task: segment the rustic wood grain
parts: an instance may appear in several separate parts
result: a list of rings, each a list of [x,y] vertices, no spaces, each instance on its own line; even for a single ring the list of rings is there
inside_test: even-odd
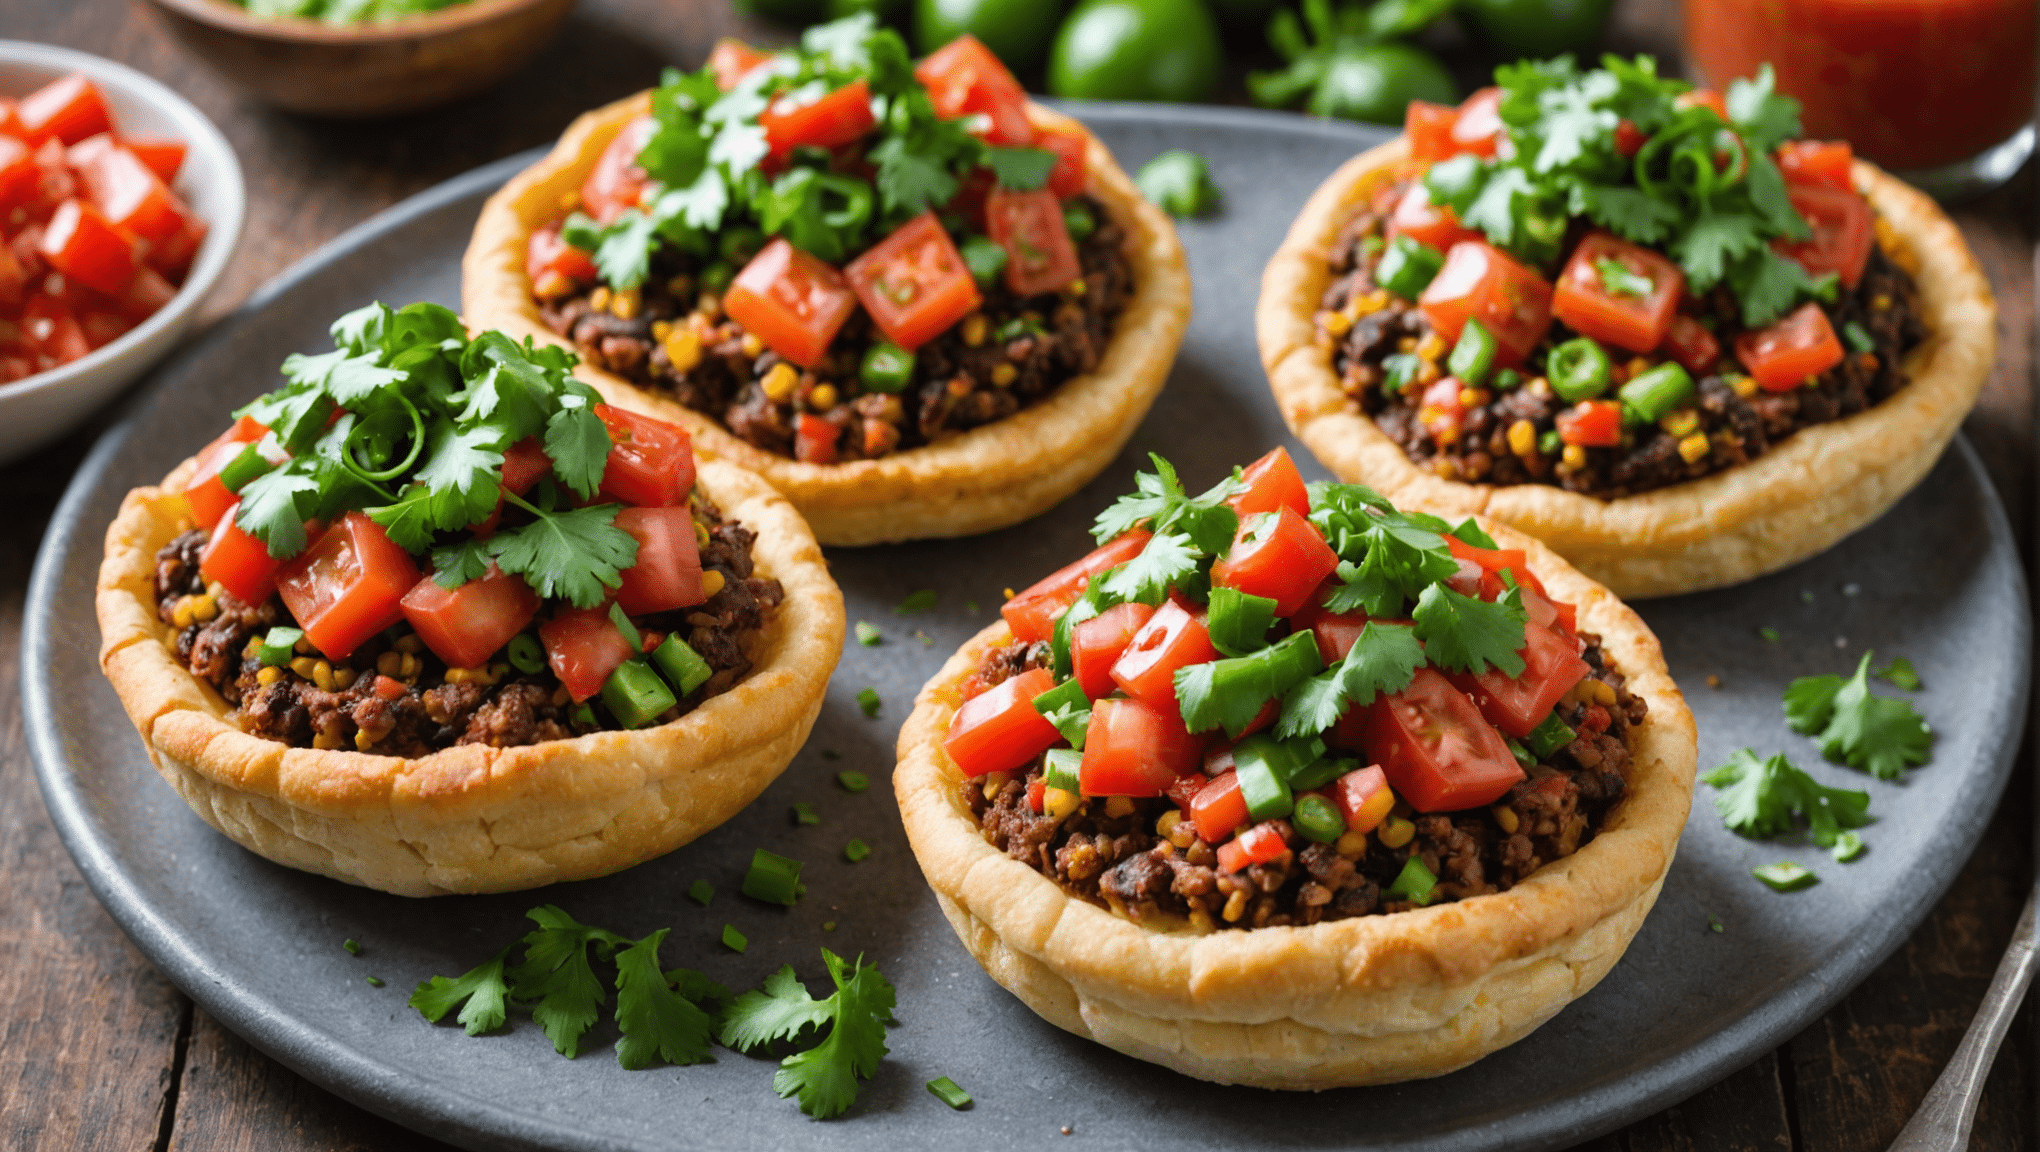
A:
[[[279,1066],[194,1008],[135,952],[87,891],[44,814],[22,746],[17,667],[22,597],[31,555],[59,492],[98,429],[88,428],[1,473],[15,513],[0,525],[0,882],[8,893],[0,943],[0,1074],[0,1147],[28,1149],[291,1150],[444,1149],[349,1104]],[[480,164],[550,141],[577,112],[651,84],[665,64],[695,65],[724,33],[770,43],[789,36],[732,14],[728,0],[583,0],[555,42],[501,88],[443,109],[379,124],[327,124],[275,112],[232,88],[179,46],[142,0],[6,0],[0,3],[0,36],[61,43],[124,61],[169,83],[213,118],[234,145],[248,174],[249,212],[243,244],[206,313],[215,319],[313,247],[404,197]],[[1806,1033],[1685,1102],[1575,1152],[1769,1152],[1880,1149],[1906,1120],[1966,1028],[2009,934],[2033,871],[2031,755],[2022,755],[2019,776],[1955,888],[1897,954]],[[1954,213],[2000,296],[2001,360],[1966,431],[1984,457],[2023,542],[2031,543],[2034,511],[2034,183],[2030,171],[2011,187]],[[1974,1148],[1991,1152],[2035,1147],[2034,1011],[2018,1018],[1983,1098]],[[1678,8],[1667,0],[1622,0],[1610,41],[1621,50],[1655,50],[1674,64]]]

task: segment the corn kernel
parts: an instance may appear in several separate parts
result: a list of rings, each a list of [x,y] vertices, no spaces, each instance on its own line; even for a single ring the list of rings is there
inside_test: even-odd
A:
[[[333,669],[330,663],[324,660],[318,660],[313,663],[312,678],[316,685],[321,691],[330,692],[334,691]]]
[[[354,740],[355,747],[359,751],[367,752],[376,742],[366,729],[357,729]]]
[[[1497,806],[1491,809],[1498,824],[1506,834],[1513,835],[1517,832],[1520,826],[1520,821],[1517,813],[1513,808],[1505,806]]]
[[[1193,929],[1201,933],[1208,933],[1216,931],[1216,925],[1209,913],[1201,905],[1191,904],[1188,917]]]
[[[1062,294],[1071,299],[1080,299],[1087,293],[1087,285],[1083,277],[1074,280],[1061,290]]]
[[[630,288],[613,291],[608,310],[619,319],[634,320],[642,311],[642,293],[640,288]]]
[[[1397,345],[1398,352],[1406,354],[1414,353],[1418,347],[1418,342],[1416,338],[1407,336],[1399,339]]]
[[[1424,335],[1417,344],[1416,353],[1422,360],[1437,361],[1447,353],[1448,348],[1443,338],[1433,331]]]
[[[594,311],[599,312],[608,311],[613,293],[607,286],[597,286],[590,294],[588,301],[590,308]]]
[[[1177,848],[1187,850],[1198,842],[1199,836],[1197,828],[1192,821],[1180,820],[1167,835],[1167,839]]]
[[[705,548],[709,545],[711,538],[707,525],[698,519],[693,521],[695,535],[698,548]]]
[[[964,319],[961,330],[962,338],[968,347],[977,347],[983,345],[988,333],[988,320],[980,313],[974,313]]]
[[[1613,707],[1617,701],[1617,696],[1613,687],[1606,682],[1598,679],[1590,678],[1585,682],[1590,685],[1590,694],[1594,702],[1605,707]]]
[[[1340,312],[1322,311],[1316,314],[1316,322],[1321,329],[1335,338],[1344,336],[1351,329],[1352,321]]]
[[[1554,398],[1555,394],[1551,388],[1547,378],[1543,376],[1537,376],[1530,379],[1525,386],[1532,395],[1540,399],[1549,400]]]
[[[775,403],[786,401],[792,396],[799,380],[799,372],[790,364],[783,361],[772,366],[761,381],[761,386],[766,396]]]
[[[1696,463],[1707,457],[1710,451],[1710,443],[1705,433],[1695,432],[1680,439],[1677,447],[1680,457],[1689,464]]]
[[[316,650],[308,638],[301,638],[293,644],[293,650],[302,655],[310,655]],[[415,647],[409,650],[418,651]]]
[[[262,645],[262,640],[260,636],[251,636],[242,653],[244,660],[256,657]]]
[[[1352,319],[1378,312],[1387,306],[1390,294],[1384,289],[1376,290],[1354,300],[1348,307]]]
[[[402,673],[402,654],[395,651],[387,651],[380,654],[377,658],[376,667],[379,674],[396,678]]]
[[[1659,421],[1660,427],[1674,437],[1683,438],[1690,435],[1697,430],[1700,418],[1698,412],[1690,407],[1671,412]]]
[[[974,381],[970,376],[961,374],[948,381],[945,387],[948,393],[954,397],[961,398],[970,394],[975,389]]]
[[[218,606],[215,597],[209,593],[192,598],[192,614],[195,620],[202,622],[209,622],[218,616]]]
[[[1878,293],[1872,298],[1871,306],[1874,311],[1887,311],[1893,306],[1893,298],[1887,293]]]
[[[1407,845],[1415,835],[1415,826],[1410,820],[1400,817],[1392,817],[1380,827],[1377,834],[1380,841],[1386,848],[1399,849]]]
[[[712,598],[723,590],[726,580],[721,571],[714,569],[708,569],[702,573],[702,586],[705,595]]]
[[[1475,388],[1463,388],[1460,392],[1458,398],[1460,405],[1463,409],[1471,409],[1480,407],[1486,404],[1490,397],[1486,390]]]
[[[489,665],[489,671],[492,683],[500,681],[509,674],[511,669],[509,664],[505,662],[499,662]]]
[[[421,673],[423,668],[422,663],[416,655],[405,653],[401,659],[401,674],[400,679],[412,679]]]
[[[740,345],[743,353],[746,357],[754,359],[762,355],[765,346],[761,338],[754,333],[746,332],[741,339]]]
[[[1439,366],[1433,360],[1421,360],[1413,379],[1415,386],[1425,386],[1439,379],[1443,374]]]
[[[1242,917],[1245,911],[1247,898],[1245,889],[1241,888],[1234,891],[1227,899],[1222,912],[1223,918],[1228,922],[1238,922]]]
[[[1123,796],[1115,796],[1108,798],[1104,806],[1104,810],[1106,817],[1115,819],[1123,818],[1133,813],[1134,807],[1132,800]]]
[[[1518,419],[1508,428],[1507,439],[1511,452],[1519,457],[1529,457],[1535,452],[1537,436],[1534,424],[1526,419]]]
[[[810,392],[808,398],[809,407],[816,410],[824,410],[834,407],[839,399],[837,389],[831,384],[823,383],[815,386]]]
[[[578,190],[569,190],[561,194],[558,201],[559,210],[564,213],[570,213],[578,209],[581,202]]]
[[[672,321],[663,319],[653,321],[651,325],[651,334],[655,340],[663,342],[672,332],[674,328]]]
[[[676,328],[663,338],[663,346],[675,371],[682,373],[692,371],[702,360],[701,340],[699,334],[691,328]]]
[[[333,677],[336,690],[344,691],[352,687],[359,677],[359,672],[351,668],[340,668],[334,670]]]
[[[265,666],[258,671],[256,677],[258,684],[264,687],[272,686],[283,678],[284,673],[282,668],[275,666]]]
[[[399,652],[415,655],[423,651],[423,641],[414,633],[407,633],[396,640],[392,646]],[[301,647],[300,651],[309,650]]]
[[[444,681],[449,684],[461,684],[466,683],[475,678],[475,670],[462,667],[449,667],[444,674]]]
[[[191,597],[185,596],[175,602],[172,612],[172,622],[175,627],[181,630],[192,626],[194,622],[191,603]]]
[[[1562,462],[1569,469],[1577,470],[1586,466],[1587,460],[1585,448],[1577,444],[1566,444],[1562,452]]]
[[[988,801],[995,800],[999,793],[1012,778],[1011,773],[1006,771],[995,771],[987,774],[983,779],[983,796]]]
[[[1061,821],[1075,812],[1081,800],[1075,793],[1055,788],[1046,788],[1043,796],[1044,813],[1050,820]]]
[[[313,679],[316,667],[319,662],[310,657],[298,657],[291,660],[289,664],[292,671],[302,678],[309,680]]]
[[[575,285],[571,279],[555,270],[546,270],[532,284],[533,295],[542,300],[556,300],[571,293]]]
[[[991,382],[998,387],[1008,387],[1017,379],[1018,373],[1017,367],[1009,362],[997,364],[993,369],[991,375]]]
[[[1368,847],[1367,834],[1349,829],[1338,838],[1334,845],[1335,850],[1339,855],[1349,858],[1357,858],[1364,855]]]
[[[1736,374],[1731,377],[1729,382],[1732,389],[1738,396],[1746,399],[1755,395],[1759,387],[1755,379],[1746,375]]]
[[[1650,370],[1653,366],[1651,361],[1646,357],[1638,356],[1631,359],[1626,366],[1628,376],[1632,378]]]
[[[1453,457],[1441,454],[1434,459],[1433,470],[1440,478],[1450,481],[1460,479],[1460,470]],[[1437,438],[1441,444],[1448,444],[1457,440],[1456,433],[1449,437]]]
[[[332,732],[322,730],[314,737],[313,748],[319,750],[338,750],[341,746],[341,740],[339,736]]]

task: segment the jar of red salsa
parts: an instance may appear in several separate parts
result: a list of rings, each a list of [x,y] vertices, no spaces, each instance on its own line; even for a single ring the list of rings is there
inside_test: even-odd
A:
[[[2034,0],[1685,0],[1687,50],[1698,69],[1715,85],[1755,74],[1764,61],[1774,65],[1779,89],[1800,100],[1806,137],[1850,140],[1856,152],[1941,195],[1981,190],[2009,178],[2032,151],[2036,72],[2036,6]]]

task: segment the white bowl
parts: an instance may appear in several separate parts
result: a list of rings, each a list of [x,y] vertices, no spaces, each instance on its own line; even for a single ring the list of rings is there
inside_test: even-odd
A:
[[[98,85],[107,100],[118,130],[140,137],[172,137],[187,143],[188,152],[173,187],[210,224],[187,278],[173,299],[140,325],[81,359],[0,387],[0,465],[9,462],[70,430],[114,397],[172,349],[192,323],[200,305],[219,278],[241,234],[245,205],[244,177],[232,148],[214,125],[192,105],[164,85],[128,67],[97,56],[43,44],[0,39],[0,94],[16,98],[66,74],[83,73]]]

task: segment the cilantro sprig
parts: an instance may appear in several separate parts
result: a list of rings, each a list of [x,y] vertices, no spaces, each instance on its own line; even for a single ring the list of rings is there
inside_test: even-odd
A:
[[[895,1003],[895,991],[874,966],[864,964],[861,956],[853,963],[823,948],[821,952],[836,991],[824,999],[815,1001],[788,965],[769,977],[763,990],[744,993],[729,1009],[720,1036],[725,1045],[744,1052],[827,1028],[819,1043],[784,1057],[772,1083],[781,1097],[796,1096],[802,1111],[819,1120],[842,1114],[856,1101],[858,1079],[869,1079],[888,1050],[884,1037]]]
[[[1790,833],[1797,819],[1805,821],[1816,846],[1834,848],[1843,830],[1866,825],[1870,800],[1866,792],[1824,787],[1780,753],[1760,760],[1748,747],[1732,753],[1727,763],[1702,776],[1702,780],[1719,791],[1714,804],[1727,827],[1741,835],[1754,838]]]
[[[1882,779],[1899,779],[1906,767],[1925,764],[1929,757],[1935,734],[1909,701],[1871,695],[1868,680],[1873,653],[1866,652],[1851,678],[1829,675],[1795,678],[1784,692],[1783,701],[1788,723],[1799,733],[1816,736],[1824,756]]]

